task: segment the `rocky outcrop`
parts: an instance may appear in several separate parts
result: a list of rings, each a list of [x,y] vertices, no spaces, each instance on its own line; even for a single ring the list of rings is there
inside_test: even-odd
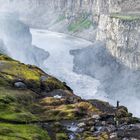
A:
[[[135,70],[139,70],[140,68],[139,61],[140,63],[140,48],[139,50],[140,44],[139,39],[140,35],[139,30],[140,32],[140,22],[139,17],[137,17],[130,15],[120,15],[122,14],[118,15],[118,18],[110,18],[106,33],[107,33],[107,42],[106,46],[112,55],[118,59],[121,62],[128,67]]]

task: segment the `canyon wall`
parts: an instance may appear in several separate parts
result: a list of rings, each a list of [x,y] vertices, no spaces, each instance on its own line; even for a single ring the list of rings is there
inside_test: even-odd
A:
[[[106,48],[108,49],[112,56],[116,57],[120,62],[131,68],[136,70],[140,68],[140,46],[139,42],[140,30],[140,13],[139,15],[140,9],[140,0],[75,0],[32,0],[0,0],[0,11],[12,11],[17,12],[23,21],[28,24],[32,27],[41,28],[46,28],[50,30],[67,33],[80,37],[93,41],[98,40],[106,42]]]
[[[32,45],[32,35],[31,35],[29,27],[21,22],[15,14],[5,13],[0,13],[0,53],[3,53],[8,55],[15,59],[25,63],[32,64],[39,66],[40,66],[42,61],[48,58],[49,54],[43,50],[36,47],[37,46]]]
[[[106,33],[107,35],[107,43],[106,45],[110,53],[117,58],[118,58],[118,60],[130,68],[136,70],[140,69],[140,21],[139,19],[135,20],[128,20],[112,18],[112,19],[110,18]]]

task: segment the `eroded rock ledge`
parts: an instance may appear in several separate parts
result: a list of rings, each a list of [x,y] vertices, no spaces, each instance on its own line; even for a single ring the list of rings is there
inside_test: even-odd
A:
[[[64,83],[53,77],[45,73],[40,69],[34,66],[24,64],[14,60],[6,56],[1,54],[0,57],[0,139],[5,140],[13,140],[17,139],[22,140],[22,139],[31,140],[69,140],[67,139],[76,140],[96,140],[102,139],[106,140],[111,139],[140,139],[139,133],[140,131],[140,122],[138,118],[132,117],[132,114],[128,112],[127,108],[123,106],[119,106],[118,108],[112,106],[108,103],[102,101],[94,100],[83,100],[79,97],[74,94],[71,88]]]

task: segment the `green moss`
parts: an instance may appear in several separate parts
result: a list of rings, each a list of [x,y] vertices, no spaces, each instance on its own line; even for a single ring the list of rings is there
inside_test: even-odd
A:
[[[33,84],[31,85],[35,85],[37,87],[41,86],[40,85],[40,79],[41,75],[44,75],[44,72],[39,69],[38,68],[34,66],[26,65],[17,61],[16,61],[5,55],[0,55],[0,84],[6,86],[4,85],[8,85],[12,83],[11,82],[18,79],[22,79],[26,83],[30,85],[32,82]]]
[[[46,131],[43,130],[39,127],[35,125],[17,125],[5,123],[0,123],[0,139],[3,140],[50,140],[50,139]]]
[[[20,104],[16,102],[12,103],[14,102],[10,103],[6,103],[7,101],[5,103],[1,102],[0,103],[0,119],[3,120],[13,121],[20,122],[29,122],[36,121],[38,120],[36,116],[34,116],[26,107],[25,108],[23,104]]]
[[[28,87],[29,88],[35,90],[36,92],[40,92],[44,87],[44,91],[45,90],[51,91],[55,89],[66,89],[65,85],[60,81],[55,78],[48,75],[43,72],[43,71],[38,68],[34,66],[28,65],[23,64],[19,62],[9,58],[9,57],[2,55],[0,55],[1,59],[0,60],[0,86],[7,86],[11,85],[12,87],[13,82],[19,79],[23,81]],[[41,82],[41,76],[45,76],[46,75],[46,81]],[[43,86],[40,85],[42,84]]]
[[[93,23],[89,20],[84,18],[80,18],[79,20],[73,23],[72,23],[68,26],[68,30],[72,32],[82,31],[84,29],[88,29],[92,24]]]
[[[4,73],[11,76],[11,78],[16,79],[14,78],[18,78],[16,77],[27,80],[34,80],[38,81],[40,80],[40,76],[41,72],[40,74],[37,70],[33,69],[26,65],[18,63],[19,62],[13,61],[14,62],[7,61],[3,61],[5,62],[1,62],[2,66],[1,68],[0,66],[0,72],[3,73]]]
[[[72,110],[66,110],[68,111],[64,110],[50,109],[51,110],[47,110],[39,116],[41,117],[41,120],[47,121],[51,121],[49,120],[53,121],[52,120],[56,121],[61,120],[75,120],[76,118],[76,112]]]
[[[73,104],[65,104],[65,101],[63,101],[60,99],[55,100],[45,99],[47,100],[40,101],[40,110],[42,110],[38,115],[40,116],[41,120],[49,121],[52,120],[75,120],[80,118],[84,115],[93,115],[94,113],[99,115],[100,111],[89,103],[85,102],[81,102]],[[57,103],[57,107],[56,105]]]
[[[60,81],[53,77],[49,77],[49,79],[48,77],[45,83],[45,87],[49,88],[50,90],[59,89],[66,89],[65,85]]]
[[[48,121],[56,120],[54,121],[63,120],[75,120],[77,118],[77,114],[75,109],[74,104],[72,105],[66,105],[50,106],[40,106],[41,109],[39,110],[43,110],[39,113],[38,112],[38,116],[39,116],[41,120]],[[70,110],[69,107],[69,106],[71,106]]]
[[[27,102],[25,103],[29,102],[31,103],[37,96],[35,93],[30,90],[26,89],[28,90],[22,90],[14,89],[10,87],[6,87],[0,86],[0,99],[6,100],[10,98],[10,100],[20,102],[18,103],[22,103]]]
[[[86,102],[81,102],[76,105],[76,106],[79,113],[84,114],[92,115],[93,114],[100,114],[100,111],[90,103]]]
[[[116,116],[117,118],[130,117],[130,115],[126,107],[121,106],[117,109],[116,114]]]
[[[28,88],[33,89],[37,92],[40,91],[40,77],[43,75],[45,75],[45,73],[36,67],[34,66],[27,65],[20,63],[17,61],[15,61],[11,59],[10,61],[8,60],[0,60],[0,86],[8,87],[8,86],[12,87],[14,82],[19,80],[19,79],[23,81],[27,86]]]
[[[57,133],[56,136],[56,140],[68,140],[68,136],[64,133]]]
[[[6,110],[8,111],[3,111],[1,114],[1,115],[0,119],[5,120],[11,121],[22,122],[26,122],[27,123],[28,122],[37,121],[37,119],[34,115],[27,111],[22,111],[21,109],[21,112],[16,113],[10,110]]]
[[[136,20],[140,20],[140,16],[138,15],[131,15],[129,14],[125,15],[124,13],[124,15],[120,13],[113,13],[109,16],[112,18],[117,18],[121,20],[131,21]]]

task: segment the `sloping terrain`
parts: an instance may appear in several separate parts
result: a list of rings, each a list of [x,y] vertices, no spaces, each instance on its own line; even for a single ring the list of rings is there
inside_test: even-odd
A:
[[[133,137],[139,138],[139,121],[137,118],[133,118],[131,113],[128,113],[128,109],[122,106],[116,108],[105,102],[100,101],[96,100],[91,100],[87,101],[82,99],[74,94],[72,90],[66,84],[51,76],[45,73],[40,69],[35,66],[27,65],[14,60],[6,56],[7,55],[0,54],[0,139],[3,140],[66,140],[70,139],[81,140],[89,140],[100,139],[107,140],[110,138],[123,138],[127,137],[128,132]],[[135,136],[133,136],[132,130],[128,126],[133,124],[135,131]],[[122,126],[126,126],[126,127],[122,135]],[[116,135],[112,135],[114,131]]]

